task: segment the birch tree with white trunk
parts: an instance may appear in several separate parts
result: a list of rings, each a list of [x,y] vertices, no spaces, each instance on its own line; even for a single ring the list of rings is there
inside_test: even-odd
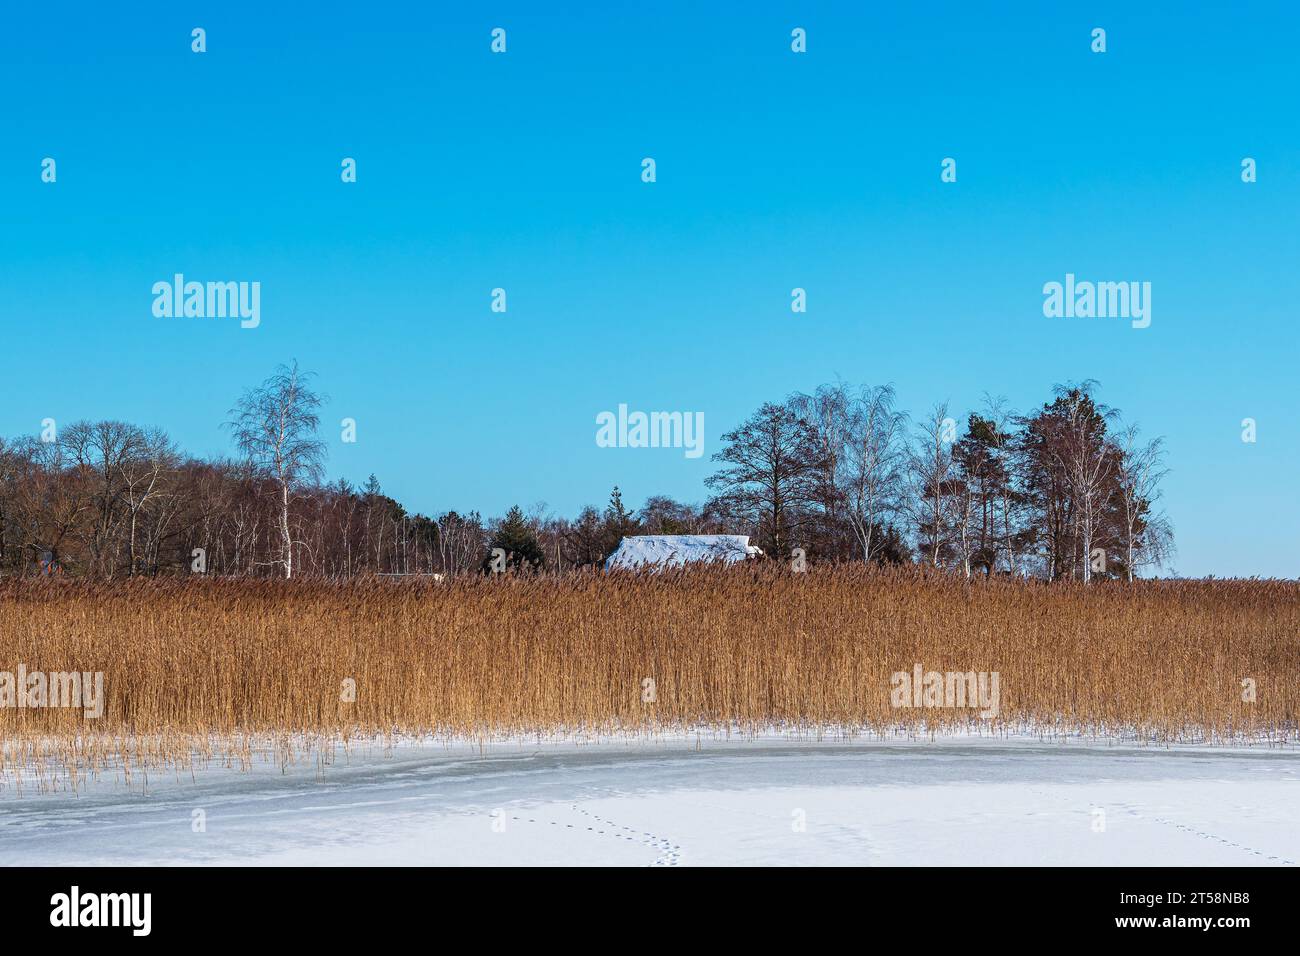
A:
[[[1138,426],[1130,425],[1120,436],[1121,465],[1118,478],[1121,517],[1123,525],[1126,579],[1132,583],[1138,567],[1149,564],[1161,564],[1170,557],[1172,537],[1167,519],[1155,507],[1161,495],[1160,483],[1168,472],[1164,465],[1164,444],[1159,437],[1143,443]]]
[[[841,476],[847,516],[862,552],[863,560],[869,562],[877,545],[876,530],[901,507],[904,483],[904,456],[902,446],[906,428],[906,415],[895,410],[896,395],[892,386],[862,386],[851,403],[844,465]]]
[[[913,483],[919,543],[924,550],[929,552],[928,561],[934,567],[940,567],[944,549],[950,529],[948,496],[951,491],[951,481],[953,470],[951,430],[955,427],[948,413],[947,402],[936,404],[921,424],[915,447],[910,450],[910,467]]]
[[[311,374],[301,371],[295,362],[291,365],[281,365],[261,386],[247,391],[231,412],[233,420],[229,423],[237,446],[255,468],[272,479],[277,491],[277,514],[281,556],[277,563],[283,568],[285,579],[292,578],[294,565],[293,555],[294,543],[290,519],[291,503],[299,487],[320,482],[326,445],[316,437],[319,426],[319,409],[324,401],[307,385]]]
[[[1074,516],[1082,560],[1082,580],[1086,584],[1092,581],[1092,556],[1107,497],[1117,470],[1119,453],[1106,436],[1106,425],[1116,417],[1116,412],[1094,402],[1091,393],[1096,383],[1086,382],[1081,385],[1057,388],[1065,403],[1061,433],[1053,451],[1070,487],[1075,507]]]

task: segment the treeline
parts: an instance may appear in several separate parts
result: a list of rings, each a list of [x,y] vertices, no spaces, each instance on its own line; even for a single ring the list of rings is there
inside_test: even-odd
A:
[[[331,577],[371,574],[467,574],[485,570],[494,547],[503,549],[514,569],[559,570],[601,564],[626,534],[748,533],[769,557],[786,560],[800,547],[810,561],[920,562],[970,575],[1002,573],[1050,578],[1128,577],[1169,557],[1169,525],[1157,508],[1163,456],[1159,440],[1145,442],[1096,399],[1094,383],[1058,388],[1051,402],[1029,415],[1014,415],[995,402],[958,423],[941,404],[916,423],[896,407],[892,388],[831,385],[764,406],[722,439],[708,499],[698,506],[655,495],[636,511],[627,508],[617,487],[604,508],[588,507],[571,519],[517,507],[488,522],[477,513],[413,514],[384,493],[374,476],[361,488],[323,481],[324,444],[317,438],[321,400],[295,363],[240,397],[228,423],[236,453],[220,461],[185,455],[162,430],[113,421],[83,422],[0,443],[0,573],[111,577],[191,573]]]
[[[741,426],[723,436],[723,449],[713,457],[722,467],[707,482],[716,494],[711,506],[733,525],[748,527],[768,553],[784,556],[798,546],[821,558],[893,563],[914,561],[971,575],[1002,573],[1051,579],[1133,578],[1142,568],[1163,565],[1172,555],[1172,530],[1158,506],[1164,456],[1161,439],[1142,441],[1137,425],[1123,425],[1117,412],[1098,402],[1096,382],[1056,386],[1052,400],[1027,415],[1012,413],[1001,400],[986,398],[983,409],[957,421],[941,403],[915,421],[897,408],[892,387],[831,385],[762,407]]]

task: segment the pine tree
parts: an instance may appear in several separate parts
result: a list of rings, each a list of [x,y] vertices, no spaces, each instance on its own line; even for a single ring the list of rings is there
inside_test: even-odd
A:
[[[637,523],[632,514],[627,511],[623,503],[620,489],[615,486],[604,514],[604,542],[606,555],[612,553],[618,546],[623,538],[636,533],[638,529]]]
[[[544,562],[544,555],[536,534],[518,505],[511,508],[498,526],[490,542],[490,549],[499,548],[506,552],[507,567],[515,568],[542,569]]]

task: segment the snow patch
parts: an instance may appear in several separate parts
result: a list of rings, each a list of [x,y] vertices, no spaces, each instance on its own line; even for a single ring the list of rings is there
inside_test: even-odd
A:
[[[750,545],[748,535],[648,535],[623,537],[618,548],[606,561],[605,570],[682,566],[686,563],[704,561],[737,562],[762,554],[761,549]]]

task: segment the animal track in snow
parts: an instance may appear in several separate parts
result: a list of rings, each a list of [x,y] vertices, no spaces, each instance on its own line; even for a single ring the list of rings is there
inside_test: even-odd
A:
[[[672,843],[669,839],[657,836],[647,831],[639,831],[632,827],[622,825],[581,808],[577,804],[573,804],[571,809],[613,830],[621,830],[630,835],[611,833],[615,838],[636,841],[655,849],[661,853],[649,866],[679,866],[681,847]],[[605,833],[605,830],[597,830],[596,833]]]
[[[1296,866],[1295,861],[1246,846],[1174,821],[1154,815],[1152,819],[1160,823],[1172,826],[1187,833],[1193,834],[1204,839],[1218,842],[1226,846],[1242,850],[1256,856],[1285,865]],[[1136,815],[1141,815],[1129,810]]]
[[[593,821],[595,825],[584,827],[586,831],[632,842],[638,842],[655,850],[661,854],[647,866],[679,866],[681,857],[681,847],[670,840],[646,831],[639,831],[634,828],[619,824],[584,809],[575,804],[571,804],[571,809]],[[563,824],[557,821],[539,821],[554,827],[570,829],[579,829],[575,824]],[[511,819],[517,822],[540,823],[535,817],[512,815]]]

